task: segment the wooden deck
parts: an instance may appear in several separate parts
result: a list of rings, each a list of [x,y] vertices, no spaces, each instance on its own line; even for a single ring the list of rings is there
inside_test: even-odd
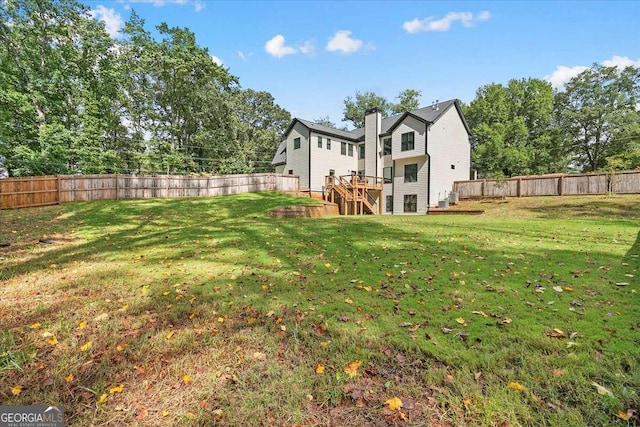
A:
[[[383,178],[370,176],[347,175],[339,176],[330,175],[325,177],[325,200],[338,204],[342,215],[382,214],[382,206]]]

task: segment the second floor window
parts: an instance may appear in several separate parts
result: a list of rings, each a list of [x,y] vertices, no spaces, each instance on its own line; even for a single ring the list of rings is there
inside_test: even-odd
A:
[[[329,138],[327,138],[326,145],[327,150],[331,150],[331,139]]]
[[[346,155],[347,153],[347,144],[344,142],[342,142],[341,145],[341,155]]]
[[[392,139],[390,138],[385,138],[383,141],[383,155],[391,155],[392,149]]]
[[[352,157],[353,157],[354,151],[353,144],[348,144],[348,155]]]
[[[294,149],[300,149],[301,145],[301,138],[299,137],[294,139]]]
[[[320,136],[318,136],[317,139],[318,148],[322,148],[322,137]]]
[[[360,159],[364,159],[365,157],[365,146],[366,145],[362,144],[358,146],[359,151],[359,155],[358,158]]]
[[[401,134],[401,151],[406,151],[413,150],[414,148],[414,132],[410,132],[406,133]]]

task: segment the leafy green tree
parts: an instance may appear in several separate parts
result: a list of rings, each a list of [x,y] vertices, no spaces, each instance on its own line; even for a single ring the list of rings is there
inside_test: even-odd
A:
[[[17,174],[56,173],[81,170],[82,150],[88,146],[93,146],[104,153],[108,123],[115,120],[115,109],[111,107],[114,92],[113,81],[109,77],[113,56],[109,49],[112,43],[102,24],[91,18],[88,8],[73,0],[11,0],[0,3],[0,116],[3,120],[0,124],[0,151],[6,156],[9,169]],[[59,159],[66,159],[64,168],[59,164]]]
[[[271,160],[291,120],[290,113],[275,103],[273,96],[267,92],[248,89],[239,91],[236,95],[236,102],[235,109],[239,120],[238,127],[237,150],[243,153],[247,162],[254,168],[262,171],[271,170]],[[229,163],[225,162],[225,167],[230,168]],[[243,167],[242,172],[247,172]]]
[[[640,140],[640,112],[637,107],[640,100],[640,67],[627,67],[622,70],[616,67],[608,67],[596,64],[584,71],[569,81],[562,92],[556,95],[556,124],[577,167],[584,171],[593,171],[604,167],[608,158],[622,155],[637,145]]]
[[[391,105],[384,97],[369,91],[363,92],[357,91],[354,97],[348,96],[344,101],[343,121],[350,122],[354,127],[359,128],[364,127],[365,111],[372,108],[378,108],[381,112],[382,116],[385,117],[389,115],[391,110]]]
[[[505,86],[495,83],[483,86],[477,90],[476,97],[469,106],[464,107],[465,116],[472,131],[472,159],[481,176],[507,176],[560,172],[566,169],[566,156],[562,150],[558,148],[557,136],[552,127],[553,109],[553,92],[550,84],[538,79],[513,79]]]
[[[401,92],[396,98],[398,101],[398,103],[391,106],[390,110],[392,114],[400,114],[409,111],[415,110],[419,108],[419,99],[421,95],[421,91],[413,89],[406,89]]]

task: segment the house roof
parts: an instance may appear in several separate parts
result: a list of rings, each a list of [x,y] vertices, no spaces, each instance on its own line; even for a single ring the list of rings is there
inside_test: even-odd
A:
[[[274,166],[285,164],[286,164],[286,140],[283,140],[279,145],[277,149],[276,153],[271,163]]]
[[[472,133],[462,113],[459,101],[456,98],[438,103],[434,105],[418,109],[388,117],[382,119],[381,126],[380,135],[388,135],[407,117],[413,117],[428,124],[436,122],[450,108],[455,107],[469,135]],[[285,132],[286,136],[295,125],[298,122],[314,132],[355,142],[360,142],[364,140],[364,128],[359,128],[349,131],[333,128],[295,117]],[[280,144],[272,162],[273,165],[286,164],[286,140]]]

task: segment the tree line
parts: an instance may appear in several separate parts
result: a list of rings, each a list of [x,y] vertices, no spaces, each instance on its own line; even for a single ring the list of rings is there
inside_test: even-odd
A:
[[[213,60],[207,49],[198,45],[190,29],[158,24],[153,35],[134,11],[117,39],[110,38],[103,23],[94,19],[88,7],[74,0],[0,0],[0,169],[6,168],[11,176],[84,173],[246,173],[271,170],[270,161],[292,117],[268,92],[241,88],[239,78]],[[481,178],[606,169],[629,169],[640,167],[640,71],[639,67],[616,68],[594,64],[556,91],[544,80],[532,78],[510,80],[506,85],[493,83],[479,87],[474,100],[462,107],[472,133],[472,163]],[[373,92],[359,92],[345,98],[343,122],[362,128],[366,109],[376,107],[386,116],[419,108],[420,90],[405,89],[392,102]],[[340,127],[324,116],[315,121],[335,128]]]
[[[481,177],[508,177],[520,175],[633,169],[640,168],[640,68],[631,66],[622,69],[595,64],[570,80],[562,90],[554,90],[549,82],[535,78],[513,79],[506,84],[491,83],[478,88],[474,101],[461,105],[471,131],[472,165]],[[401,92],[397,98],[400,102],[394,104],[374,92],[357,92],[355,98],[347,97],[344,101],[344,119],[356,127],[362,127],[365,109],[376,107],[386,116],[418,108],[419,91],[408,89]]]
[[[216,63],[205,48],[199,46],[193,33],[185,28],[171,27],[165,23],[156,27],[157,37],[153,37],[142,20],[134,11],[122,31],[122,37],[113,40],[107,33],[103,23],[93,19],[88,7],[74,0],[8,0],[0,2],[0,157],[11,175],[119,173],[186,173],[193,172],[242,173],[271,169],[270,160],[291,118],[289,112],[277,105],[270,93],[241,88],[238,78]]]

